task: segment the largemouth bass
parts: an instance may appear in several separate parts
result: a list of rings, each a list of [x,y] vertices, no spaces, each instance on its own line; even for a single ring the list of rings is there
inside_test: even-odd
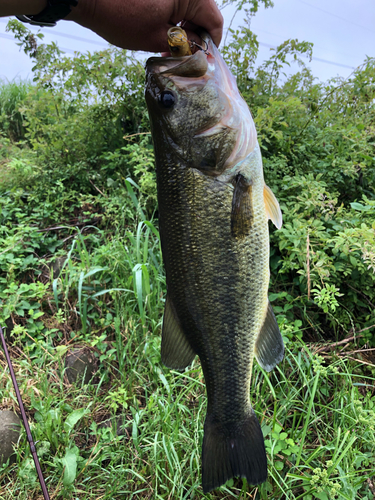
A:
[[[155,150],[160,230],[163,258],[166,271],[167,295],[162,331],[161,359],[168,368],[183,369],[192,363],[195,356],[199,356],[205,380],[208,400],[202,451],[202,483],[204,492],[209,492],[235,476],[245,477],[249,484],[256,485],[267,479],[267,461],[261,428],[250,402],[250,385],[254,355],[265,370],[269,371],[284,358],[284,346],[276,320],[268,301],[269,269],[269,245],[268,218],[272,219],[277,227],[281,227],[282,218],[278,202],[264,182],[261,155],[254,123],[249,108],[239,93],[235,80],[209,36],[204,33],[201,37],[207,49],[190,56],[171,58],[151,57],[146,64],[146,96]]]

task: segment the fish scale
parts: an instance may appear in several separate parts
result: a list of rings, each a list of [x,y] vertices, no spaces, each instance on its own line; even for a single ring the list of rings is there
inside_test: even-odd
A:
[[[265,369],[270,370],[283,358],[283,345],[276,321],[268,303],[269,259],[268,217],[273,217],[277,222],[277,202],[264,183],[260,150],[254,138],[255,129],[250,113],[238,93],[231,101],[220,86],[224,81],[227,89],[234,85],[230,73],[223,78],[211,71],[227,71],[217,50],[207,37],[210,56],[196,55],[178,58],[179,67],[174,59],[152,58],[147,63],[146,101],[148,105],[155,151],[161,245],[166,272],[167,296],[162,335],[162,361],[174,369],[184,369],[198,354],[202,366],[207,392],[207,411],[202,456],[202,481],[204,492],[210,491],[234,476],[246,477],[250,484],[258,484],[267,478],[267,463],[262,433],[250,401],[250,386],[254,354]],[[238,109],[244,114],[244,123],[238,118],[231,120],[230,111],[236,109],[235,99],[241,99]],[[244,137],[251,137],[251,148],[243,144]],[[189,77],[189,65],[193,66],[194,78]],[[238,129],[228,127],[227,123],[238,123]],[[163,97],[166,93],[168,98],[163,110]]]

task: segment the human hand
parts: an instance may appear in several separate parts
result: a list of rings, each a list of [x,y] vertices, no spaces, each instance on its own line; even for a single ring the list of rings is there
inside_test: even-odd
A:
[[[209,32],[215,44],[219,45],[222,36],[223,18],[214,0],[79,0],[78,6],[74,8],[66,19],[75,21],[92,30],[114,45],[128,49],[155,52],[165,52],[169,51],[167,40],[167,30],[181,21],[189,39],[200,43],[200,39],[193,31],[198,27],[202,27]]]

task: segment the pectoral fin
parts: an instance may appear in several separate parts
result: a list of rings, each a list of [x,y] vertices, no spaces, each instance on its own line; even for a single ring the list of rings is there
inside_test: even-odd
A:
[[[268,303],[268,307],[264,323],[256,341],[255,348],[255,355],[258,362],[262,368],[268,372],[272,370],[279,362],[281,362],[284,356],[284,343],[274,314],[270,303]]]
[[[171,299],[167,296],[163,321],[161,351],[161,356],[163,364],[172,369],[182,370],[191,364],[196,354],[191,347],[182,329],[173,304]]]
[[[277,228],[280,229],[282,225],[282,213],[278,202],[275,196],[270,188],[266,185],[264,185],[264,199],[267,217],[272,220],[272,221]]]
[[[252,202],[252,182],[247,181],[242,174],[238,174],[235,179],[235,184],[232,202],[231,221],[231,234],[235,237],[241,238],[249,234],[251,227],[252,227],[254,218]]]

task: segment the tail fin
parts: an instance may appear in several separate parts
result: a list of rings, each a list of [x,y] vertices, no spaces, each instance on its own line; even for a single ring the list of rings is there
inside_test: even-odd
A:
[[[245,477],[250,485],[255,485],[264,482],[267,478],[267,460],[262,432],[258,420],[253,412],[241,423],[223,424],[208,415],[206,419],[202,455],[202,483],[204,494],[220,486],[233,477]]]

